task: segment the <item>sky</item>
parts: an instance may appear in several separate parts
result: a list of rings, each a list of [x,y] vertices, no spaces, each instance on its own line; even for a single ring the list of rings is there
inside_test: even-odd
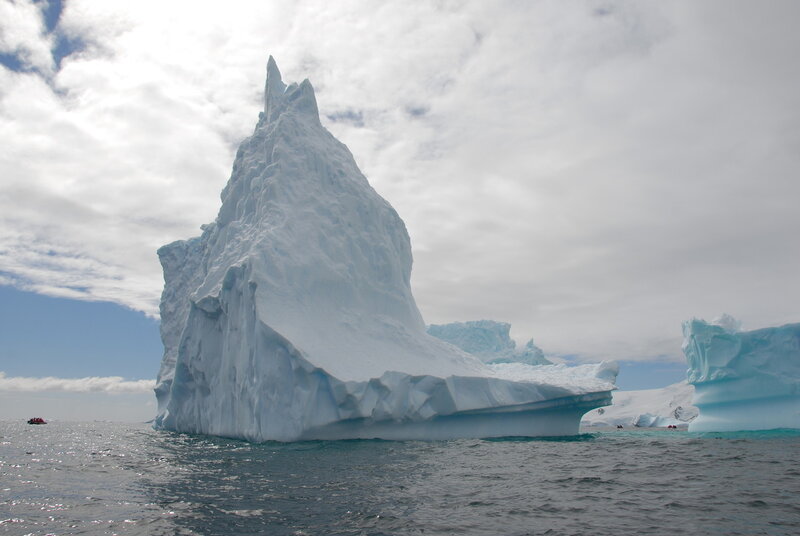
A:
[[[0,367],[7,379],[36,377],[152,379],[130,361],[158,363],[157,314],[163,280],[155,251],[160,245],[199,234],[200,225],[214,220],[238,143],[252,131],[260,109],[267,57],[274,55],[286,81],[312,81],[324,125],[349,147],[372,186],[396,208],[410,232],[414,257],[412,288],[427,323],[491,319],[512,323],[512,336],[521,343],[532,337],[544,351],[576,362],[618,359],[644,371],[681,368],[681,321],[732,313],[746,330],[798,321],[800,250],[797,246],[800,151],[800,70],[797,2],[691,1],[659,2],[456,1],[420,2],[227,1],[224,9],[212,3],[0,0],[0,285],[4,319],[26,306],[44,327],[48,305],[38,295],[77,307],[75,315],[118,323],[72,331],[70,369],[62,368],[64,339],[47,335],[61,329],[52,319],[35,346],[29,342],[32,327],[2,331]],[[111,334],[142,329],[150,318],[149,335],[115,348]]]

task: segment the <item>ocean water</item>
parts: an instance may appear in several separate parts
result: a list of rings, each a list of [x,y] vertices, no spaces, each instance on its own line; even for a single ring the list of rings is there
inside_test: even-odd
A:
[[[711,534],[719,535],[800,534],[800,432],[782,432],[698,435],[678,431],[602,431],[556,440],[503,439],[424,442],[356,441],[250,444],[239,441],[154,431],[144,424],[54,422],[40,427],[18,422],[1,422],[0,427],[0,534],[64,535],[83,534],[316,535],[421,534],[530,535]]]

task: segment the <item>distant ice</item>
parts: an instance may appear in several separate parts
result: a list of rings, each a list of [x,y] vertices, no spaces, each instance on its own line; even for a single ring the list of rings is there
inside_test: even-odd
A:
[[[517,348],[515,342],[510,337],[510,324],[489,320],[457,322],[448,324],[428,326],[427,332],[431,335],[452,344],[477,357],[485,363],[523,363],[531,365],[546,365],[551,363],[545,356],[543,351],[535,345],[533,339],[529,340],[523,348]]]
[[[587,413],[583,418],[581,424],[585,426],[614,426],[621,425],[625,427],[665,427],[670,425],[685,426],[697,417],[699,411],[692,403],[693,387],[684,381],[659,389],[628,391],[615,391],[612,397],[613,401],[611,406],[597,409]]]
[[[724,313],[719,316],[713,319],[711,324],[721,327],[726,332],[730,334],[734,334],[741,331],[741,322],[737,319],[726,313]]]

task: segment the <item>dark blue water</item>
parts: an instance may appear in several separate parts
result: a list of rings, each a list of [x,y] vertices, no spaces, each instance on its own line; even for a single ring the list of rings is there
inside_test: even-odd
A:
[[[111,534],[290,535],[433,534],[584,535],[657,534],[779,535],[800,534],[800,435],[796,432],[702,435],[668,431],[607,431],[559,440],[467,440],[432,442],[347,441],[254,445],[238,441],[155,432],[144,425],[101,423],[53,423],[43,426],[0,422],[0,534],[23,535]]]

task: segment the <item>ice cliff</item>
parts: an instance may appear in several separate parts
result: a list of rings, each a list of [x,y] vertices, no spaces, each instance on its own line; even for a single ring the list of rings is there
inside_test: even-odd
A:
[[[696,319],[683,322],[683,350],[689,365],[688,380],[695,388],[693,403],[699,408],[700,414],[690,425],[690,431],[724,431],[761,430],[781,428],[800,428],[800,323],[745,332],[739,331],[739,324],[727,315],[711,323]]]
[[[274,60],[269,58],[263,110],[252,135],[240,144],[216,221],[202,227],[202,236],[169,244],[158,250],[166,281],[161,304],[161,330],[165,351],[156,389],[159,408],[155,428],[241,438],[255,441],[350,438],[425,439],[519,435],[559,435],[576,433],[582,413],[609,403],[617,369],[607,364],[554,368],[543,376],[536,368],[517,363],[489,367],[473,356],[427,334],[410,289],[412,259],[409,235],[396,211],[370,187],[347,148],[322,127],[311,83],[284,85]]]

